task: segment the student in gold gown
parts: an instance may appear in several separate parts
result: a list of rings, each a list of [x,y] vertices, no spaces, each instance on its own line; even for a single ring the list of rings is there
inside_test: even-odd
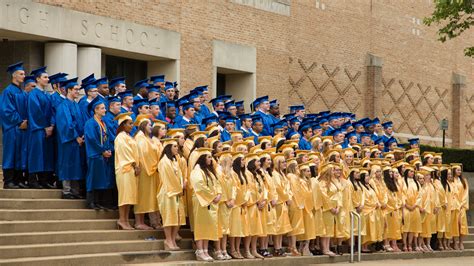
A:
[[[365,223],[365,234],[362,239],[362,253],[370,253],[369,245],[373,243],[377,242],[377,239],[379,227],[376,225],[377,217],[377,209],[380,209],[381,206],[378,199],[375,189],[371,184],[371,179],[372,175],[369,174],[369,170],[364,168],[360,170],[360,182],[364,195],[365,201],[362,209],[362,213],[364,217]]]
[[[219,227],[218,209],[222,194],[222,189],[213,164],[212,149],[204,148],[199,148],[194,151],[198,154],[195,166],[191,172],[190,179],[193,190],[193,214],[195,223],[194,234],[194,238],[196,242],[196,257],[198,261],[211,261],[215,260],[208,254],[208,247],[209,241],[218,241],[220,236]],[[219,251],[219,256],[215,255],[220,259],[224,259]]]
[[[451,238],[451,216],[453,205],[453,196],[451,186],[449,181],[452,176],[452,172],[449,166],[442,165],[440,168],[440,178],[439,182],[441,185],[442,189],[438,189],[438,194],[440,199],[445,198],[445,205],[441,207],[437,220],[438,234],[438,238],[441,244],[440,250],[450,250],[452,249],[449,243]],[[435,181],[435,186],[437,183]],[[436,186],[439,187],[439,185]]]
[[[377,196],[380,207],[375,210],[376,224],[377,228],[376,243],[375,247],[376,251],[382,250],[384,248],[383,243],[385,242],[384,235],[384,228],[386,225],[385,214],[387,206],[387,196],[388,192],[383,179],[381,165],[372,164],[370,170],[370,183],[375,192]],[[390,249],[386,251],[392,251],[390,247],[387,247]]]
[[[158,170],[162,184],[161,188],[157,196],[159,208],[161,214],[165,237],[164,245],[166,250],[180,250],[176,243],[176,238],[178,234],[179,226],[186,224],[184,209],[183,192],[187,186],[187,182],[182,173],[179,165],[178,158],[179,150],[177,138],[170,138],[168,139],[164,139],[162,156],[158,164]]]
[[[352,198],[352,205],[354,210],[361,215],[361,233],[360,231],[361,236],[365,236],[365,216],[361,214],[365,203],[365,194],[363,191],[362,185],[360,183],[360,168],[354,166],[349,168],[349,173],[348,177],[350,182],[350,186]],[[355,238],[357,238],[358,228],[353,228],[354,232]],[[362,241],[362,239],[359,240]],[[354,244],[355,245],[356,241]]]
[[[447,178],[449,185],[451,189],[450,198],[451,211],[450,218],[448,225],[450,229],[449,230],[448,238],[450,241],[449,247],[452,249],[459,250],[459,242],[460,230],[459,232],[460,226],[459,227],[460,220],[460,216],[461,202],[459,199],[459,185],[458,187],[454,178],[453,172],[451,167],[449,167]]]
[[[163,149],[163,145],[161,141],[166,135],[167,130],[166,128],[168,124],[168,123],[163,121],[154,119],[153,121],[152,134],[152,141],[156,147],[157,154],[158,158],[161,158],[161,156]],[[158,229],[162,228],[161,216],[159,212],[159,210],[158,209],[155,213],[151,213],[149,214],[151,222],[151,226],[156,229]],[[161,186],[161,182],[158,174],[158,181],[156,191],[157,189],[157,194],[160,190]]]
[[[303,189],[301,185],[300,178],[298,177],[299,173],[297,162],[294,158],[287,161],[286,177],[289,181],[292,195],[291,202],[289,206],[289,216],[291,223],[292,230],[288,234],[289,240],[288,249],[292,257],[293,256],[301,256],[297,249],[296,245],[297,235],[304,234],[305,230],[304,225],[303,215],[304,203],[304,197],[302,191]]]
[[[138,204],[137,191],[138,181],[137,176],[139,176],[141,171],[139,155],[137,144],[135,140],[129,135],[133,128],[133,122],[130,116],[131,113],[123,113],[116,116],[115,118],[118,122],[119,126],[117,130],[117,135],[114,142],[115,150],[115,167],[116,181],[118,193],[119,219],[117,225],[119,229],[130,230],[134,229],[130,224],[128,219],[131,205]]]
[[[263,259],[264,257],[257,253],[257,243],[258,237],[266,237],[266,229],[265,224],[266,218],[263,212],[263,208],[265,208],[268,201],[268,192],[265,187],[264,178],[261,173],[261,169],[260,158],[255,154],[250,153],[245,156],[247,168],[246,177],[247,175],[249,199],[247,203],[247,220],[249,224],[249,235],[245,240],[244,244],[245,248],[245,252],[244,257],[249,259],[258,258]]]
[[[454,183],[457,187],[457,193],[456,195],[460,203],[459,220],[459,249],[464,250],[463,240],[464,236],[468,235],[467,213],[466,213],[469,209],[469,188],[467,180],[462,174],[462,165],[457,163],[451,163],[452,170],[452,174],[454,179]]]
[[[292,194],[289,182],[286,177],[285,172],[287,165],[284,155],[281,153],[277,153],[272,155],[273,159],[273,170],[272,177],[273,177],[277,194],[277,201],[275,207],[276,215],[275,232],[275,236],[273,237],[274,251],[273,256],[278,257],[285,257],[286,253],[283,251],[282,246],[283,235],[287,234],[292,230],[291,223],[289,217],[289,213],[288,206],[291,202]]]
[[[270,151],[266,151],[259,153],[260,157],[261,171],[263,178],[265,188],[268,193],[267,197],[268,197],[267,205],[262,211],[265,217],[266,237],[259,238],[260,244],[260,249],[258,250],[259,254],[265,257],[270,257],[274,256],[268,251],[269,238],[276,234],[276,211],[275,207],[278,199],[278,195],[276,191],[276,187],[272,171],[272,161]]]
[[[311,172],[310,168],[309,163],[304,163],[299,165],[300,179],[299,179],[301,190],[302,195],[304,199],[303,219],[304,229],[304,233],[297,236],[297,240],[301,241],[299,251],[303,256],[311,256],[312,254],[309,248],[309,242],[316,237],[316,227],[313,210],[314,208],[314,203],[311,182]]]
[[[235,259],[242,259],[244,258],[240,252],[240,248],[241,238],[249,236],[249,231],[247,217],[247,203],[249,199],[249,196],[247,188],[248,184],[247,177],[245,173],[245,166],[244,155],[241,153],[232,153],[232,172],[231,174],[236,194],[232,195],[232,200],[234,201],[234,205],[231,210],[230,217],[230,232],[229,236],[230,248],[230,255]]]
[[[414,246],[416,251],[421,251],[418,245],[417,236],[421,231],[420,202],[419,194],[420,185],[415,176],[415,172],[413,166],[409,165],[405,167],[404,177],[406,188],[404,208],[404,218],[402,231],[403,233],[403,251],[412,251]]]
[[[387,200],[385,212],[385,217],[386,225],[384,229],[384,250],[391,252],[399,252],[402,251],[398,248],[397,241],[401,239],[401,219],[399,210],[402,206],[402,198],[400,197],[399,190],[393,169],[391,166],[385,166],[382,168],[383,172],[383,178],[386,189],[387,196]]]
[[[219,203],[218,216],[219,241],[215,241],[215,260],[227,260],[232,258],[227,252],[227,238],[230,233],[230,227],[231,211],[235,204],[236,188],[234,185],[234,181],[232,177],[232,156],[231,152],[227,151],[225,152],[221,152],[217,154],[218,158],[218,163],[216,170],[217,177],[222,191],[222,195]]]
[[[135,228],[141,230],[151,230],[153,228],[145,224],[144,217],[146,213],[155,213],[158,209],[158,204],[156,200],[157,191],[159,180],[157,169],[159,159],[158,154],[158,148],[151,139],[151,121],[149,115],[138,115],[134,124],[138,129],[135,134],[134,138],[137,143],[138,147],[140,161],[141,171],[138,177],[138,199],[137,203],[134,207],[135,219]]]
[[[434,213],[435,209],[436,200],[433,186],[431,184],[431,172],[422,168],[417,174],[418,179],[421,186],[420,193],[420,200],[421,204],[420,208],[420,212],[422,228],[422,232],[419,234],[418,241],[420,248],[425,252],[432,252],[433,250],[430,245],[431,240],[432,230],[431,225],[435,215]]]

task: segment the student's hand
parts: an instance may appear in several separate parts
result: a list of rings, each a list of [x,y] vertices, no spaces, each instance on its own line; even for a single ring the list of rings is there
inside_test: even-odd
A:
[[[286,201],[287,206],[291,206],[292,202],[293,201],[290,200]]]
[[[219,204],[219,202],[221,198],[221,194],[219,194],[214,198],[213,203],[217,204],[218,202]]]
[[[183,183],[183,189],[186,189],[187,185],[187,180],[184,180]]]
[[[226,201],[226,206],[229,208],[233,208],[235,205],[235,200],[231,199],[231,200]]]
[[[19,129],[26,130],[28,125],[28,121],[26,120],[22,120],[24,121],[20,124]]]
[[[50,137],[51,136],[53,132],[53,128],[55,127],[51,126],[49,127],[47,127],[44,129],[46,134],[46,137]]]
[[[77,137],[76,140],[80,147],[81,145],[82,147],[82,145],[84,142],[84,138],[82,137]]]
[[[271,205],[272,207],[276,206],[277,202],[276,200],[271,200]]]
[[[105,151],[103,153],[103,157],[107,158],[111,157],[112,154],[110,150]]]
[[[138,166],[134,166],[134,168],[135,176],[139,176],[141,172],[141,168]]]

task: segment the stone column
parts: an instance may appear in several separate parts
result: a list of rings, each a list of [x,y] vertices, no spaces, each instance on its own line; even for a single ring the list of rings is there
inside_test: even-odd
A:
[[[47,67],[48,74],[54,74],[60,72],[67,73],[69,78],[76,77],[77,73],[77,45],[73,43],[65,43],[54,42],[50,43],[45,43],[45,49],[44,62]]]
[[[102,57],[101,48],[91,47],[79,47],[77,51],[77,73],[79,81],[91,74],[94,73],[96,78],[97,79],[101,77],[102,69],[102,63],[101,65]]]
[[[452,135],[452,146],[459,148],[465,146],[465,136],[466,132],[465,121],[465,114],[464,112],[466,109],[464,98],[464,88],[466,84],[466,80],[465,76],[453,72],[452,81],[452,118],[449,124],[450,124]]]
[[[372,118],[382,113],[380,104],[378,104],[381,96],[382,89],[382,74],[383,58],[370,54],[368,54],[367,61],[367,88],[366,97],[364,98],[365,112],[365,116]]]

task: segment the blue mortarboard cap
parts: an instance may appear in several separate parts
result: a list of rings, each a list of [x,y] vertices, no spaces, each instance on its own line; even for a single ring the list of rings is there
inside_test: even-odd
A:
[[[371,126],[374,125],[372,120],[369,119],[363,122],[364,127],[366,127],[366,128]]]
[[[153,84],[148,84],[147,86],[148,92],[155,92],[159,93],[160,91],[160,87],[156,86]]]
[[[306,117],[302,119],[302,123],[309,123],[314,121],[314,119],[312,118]]]
[[[109,87],[113,88],[118,85],[121,84],[125,84],[125,77],[118,77],[111,79],[109,82]]]
[[[372,124],[375,125],[376,124],[380,124],[380,122],[379,118],[376,118],[372,120]]]
[[[309,118],[313,119],[313,120],[317,118],[318,117],[320,116],[317,114],[306,114],[306,117]]]
[[[300,135],[299,132],[295,131],[289,131],[286,137],[287,139],[291,139],[294,135]]]
[[[300,120],[296,117],[292,117],[290,120],[290,124],[300,123]]]
[[[341,129],[345,131],[346,130],[350,127],[353,126],[351,122],[349,121],[341,125]]]
[[[165,84],[165,91],[170,89],[174,89],[174,84],[172,82],[166,81]]]
[[[188,96],[190,102],[194,102],[196,100],[194,99],[199,99],[202,94],[200,93],[202,92],[198,92],[196,91],[194,92],[189,94],[189,98]]]
[[[65,73],[60,73],[62,72],[58,73],[57,73],[53,75],[49,76],[49,83],[54,84],[59,83],[63,81],[67,80],[66,77],[69,74]]]
[[[38,68],[32,71],[31,74],[32,75],[36,77],[38,77],[42,75],[43,73],[47,73],[46,70],[47,67],[45,66]]]
[[[154,98],[156,99],[151,99],[149,102],[150,106],[160,106],[161,109],[161,102],[157,99],[159,98]]]
[[[82,83],[81,86],[84,90],[86,92],[91,89],[96,88],[97,88],[97,84],[95,79],[87,83]]]
[[[238,117],[242,120],[251,119],[252,119],[251,114],[243,114]]]
[[[361,132],[360,135],[362,137],[369,137],[372,135],[370,133],[366,132]]]
[[[257,98],[253,101],[252,106],[254,108],[261,104],[262,103],[269,100],[269,97],[267,96],[264,96]]]
[[[396,139],[394,137],[390,137],[385,143],[386,146],[390,145],[392,143],[398,143]]]
[[[177,102],[176,102],[178,106],[182,106],[187,103],[189,103],[189,95],[186,95],[182,97],[177,100]]]
[[[419,142],[419,138],[410,138],[412,139],[408,139],[409,144],[412,145],[420,143]]]
[[[134,100],[134,104],[133,102],[134,108],[137,108],[145,105],[149,105],[148,99],[142,98],[143,99],[138,99]]]
[[[301,132],[307,129],[310,129],[311,127],[311,123],[302,123],[299,127],[298,131],[299,130]]]
[[[389,121],[382,124],[382,126],[386,129],[392,127],[393,127],[393,122],[391,121]]]
[[[218,97],[221,98],[224,102],[228,101],[232,99],[232,95],[222,95]]]
[[[213,106],[215,106],[220,103],[224,103],[224,98],[223,100],[220,96],[215,98],[210,100],[210,101]]]
[[[325,115],[321,117],[320,116],[319,123],[319,124],[323,124],[327,122],[328,122],[328,117],[329,116]]]
[[[182,105],[183,107],[183,111],[188,109],[190,108],[194,108],[194,104],[191,102],[187,102]]]
[[[203,91],[208,91],[208,85],[202,85],[204,86],[199,86],[200,90]]]
[[[322,129],[319,123],[317,122],[312,123],[312,126],[311,126],[313,130],[315,130]]]
[[[119,96],[108,96],[106,99],[108,104],[110,105],[111,103],[116,102],[121,102],[121,100]]]
[[[35,76],[26,76],[24,80],[24,83],[25,85],[31,82],[36,82],[36,80]]]
[[[277,99],[273,99],[275,100],[270,101],[270,107],[274,107],[279,106],[278,100]]]
[[[99,85],[103,85],[108,83],[108,79],[107,77],[103,77],[99,79],[98,78],[96,82],[97,86]]]
[[[83,79],[81,80],[81,84],[86,84],[96,80],[95,77],[94,73],[91,74]]]
[[[77,85],[78,85],[78,79],[77,77],[72,79],[71,79],[60,82],[60,87],[65,87],[67,89],[72,88]]]
[[[102,99],[102,97],[97,97],[95,98],[89,103],[87,107],[88,111],[88,112],[92,114],[96,106],[100,105],[101,104],[105,104],[105,103]]]
[[[141,80],[137,82],[134,84],[134,88],[139,89],[143,87],[147,87],[148,83],[148,79],[145,79]]]
[[[383,138],[379,137],[381,138],[378,138],[374,140],[374,144],[378,145],[379,144],[383,144],[384,143]]]
[[[330,121],[335,120],[340,118],[340,117],[339,113],[332,113],[334,114],[330,114],[328,117],[328,121]]]
[[[133,91],[131,90],[128,90],[118,93],[118,96],[122,99],[124,99],[126,97],[133,97]]]
[[[261,116],[257,114],[255,115],[251,115],[251,116],[253,123],[259,122],[263,123],[263,119],[262,116]]]
[[[205,124],[206,126],[214,122],[218,123],[216,122],[218,122],[218,117],[214,115],[211,115],[206,117],[202,120],[202,124]]]
[[[294,113],[295,112],[300,111],[298,110],[303,110],[305,109],[304,105],[296,105],[288,107],[290,108],[290,112]]]
[[[338,135],[339,134],[343,133],[343,131],[339,129],[335,129],[333,130],[331,135],[334,136]]]
[[[155,75],[157,76],[152,76],[150,77],[150,81],[153,83],[161,82],[165,82],[165,75]]]
[[[330,111],[322,111],[318,113],[321,117],[322,116],[330,114]]]
[[[243,107],[244,105],[244,101],[236,101],[235,104],[236,107]]]
[[[283,119],[286,119],[288,121],[296,115],[292,114],[286,114],[282,116],[285,118]]]
[[[12,74],[16,71],[20,70],[24,70],[23,63],[24,62],[17,62],[17,63],[10,65],[7,67],[7,73],[8,71],[11,75]]]
[[[348,139],[350,139],[352,137],[357,136],[356,132],[354,131],[347,133],[345,137]]]
[[[364,124],[359,121],[357,121],[353,123],[353,126],[356,128],[360,126],[364,126],[362,125]]]
[[[274,130],[277,129],[281,129],[288,124],[287,123],[285,120],[281,120],[277,122],[272,125],[272,126]]]
[[[177,81],[175,81],[173,82],[173,86],[176,90],[178,85]]]
[[[176,108],[177,106],[177,105],[175,101],[165,101],[167,102],[163,102],[161,106],[162,111],[163,110],[167,110],[168,108],[172,108],[172,107]]]
[[[231,101],[229,101],[225,103],[225,109],[227,109],[231,107],[235,107],[235,101],[233,100]]]

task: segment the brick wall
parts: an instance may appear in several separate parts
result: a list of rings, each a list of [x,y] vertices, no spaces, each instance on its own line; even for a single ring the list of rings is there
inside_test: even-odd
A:
[[[452,72],[467,77],[462,99],[469,108],[462,109],[464,119],[459,126],[465,139],[459,144],[465,147],[465,141],[474,141],[474,98],[472,90],[473,76],[473,60],[464,56],[462,50],[474,42],[472,30],[461,37],[443,44],[436,40],[436,27],[428,28],[422,24],[422,19],[431,13],[433,5],[431,0],[410,1],[362,0],[309,0],[285,1],[290,7],[290,15],[286,16],[229,0],[134,1],[130,0],[102,1],[34,0],[39,2],[177,31],[181,33],[181,86],[186,90],[200,84],[212,84],[212,40],[215,39],[257,47],[257,95],[268,94],[281,100],[283,109],[290,104],[305,102],[311,112],[329,109],[354,112],[359,116],[374,114],[385,120],[395,120],[398,132],[437,138],[442,136],[438,126],[439,120],[446,117],[450,119],[453,111],[452,100]],[[383,61],[377,77],[373,76],[376,71],[368,65],[368,54],[375,55]],[[448,138],[459,135],[459,130],[452,126],[448,132]],[[440,142],[424,141],[439,146]]]

